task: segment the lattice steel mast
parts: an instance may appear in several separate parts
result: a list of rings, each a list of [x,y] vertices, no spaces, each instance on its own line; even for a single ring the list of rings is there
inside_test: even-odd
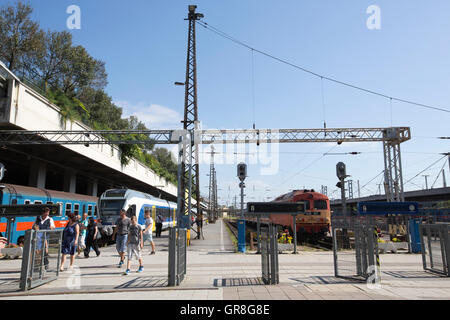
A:
[[[182,210],[185,216],[191,217],[190,207],[188,204],[193,195],[197,200],[197,214],[200,221],[203,221],[203,215],[200,203],[199,163],[198,158],[198,145],[195,145],[192,137],[194,137],[194,130],[197,129],[198,121],[197,90],[197,76],[196,53],[196,44],[195,31],[196,21],[203,17],[203,14],[195,12],[197,6],[193,5],[189,5],[188,19],[189,25],[186,69],[185,92],[184,113],[183,128],[191,133],[191,147],[186,157],[190,157],[189,166],[183,160],[182,167],[182,171],[184,179],[181,179],[181,190],[186,190],[187,182],[193,183],[185,199]],[[197,231],[198,235],[202,234],[201,223],[199,223]]]

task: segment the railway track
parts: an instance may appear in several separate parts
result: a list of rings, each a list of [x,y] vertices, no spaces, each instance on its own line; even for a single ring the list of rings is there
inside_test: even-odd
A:
[[[238,237],[237,223],[233,221],[229,221],[228,219],[223,219],[223,220],[236,239],[237,241]]]
[[[328,236],[325,240],[309,241],[304,242],[304,245],[317,249],[328,250],[332,250],[332,238]],[[224,219],[225,224],[229,227],[229,229],[235,237],[237,240],[238,238],[237,222],[233,221],[229,221],[228,219]],[[247,231],[257,232],[255,228],[249,227],[247,225]],[[256,245],[256,240],[255,243]]]

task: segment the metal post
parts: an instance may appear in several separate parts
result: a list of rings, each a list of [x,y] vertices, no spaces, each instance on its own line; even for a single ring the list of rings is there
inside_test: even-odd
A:
[[[348,216],[347,215],[346,199],[345,190],[345,183],[344,178],[342,178],[340,179],[341,185],[341,194],[342,212],[344,217]]]
[[[257,219],[257,253],[261,253],[261,228],[260,221],[260,217],[258,214]]]
[[[294,250],[293,254],[297,254],[297,240],[296,223],[296,214],[291,215],[293,216],[293,228],[294,244]]]
[[[241,252],[245,252],[246,250],[246,241],[245,237],[246,233],[245,230],[244,209],[244,191],[245,185],[242,181],[239,185],[241,189],[241,217],[238,223],[238,251]]]
[[[168,286],[175,286],[176,284],[177,259],[176,248],[176,228],[170,228],[169,231],[169,245],[168,266]]]

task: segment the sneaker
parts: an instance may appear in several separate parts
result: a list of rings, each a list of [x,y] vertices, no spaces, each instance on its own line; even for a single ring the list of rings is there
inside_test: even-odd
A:
[[[126,271],[122,274],[124,275],[128,275],[130,272],[129,268],[128,270],[127,268]]]
[[[153,251],[149,254],[151,255],[155,254],[155,251]]]
[[[120,261],[118,265],[118,268],[121,268],[124,262],[122,261]]]
[[[140,266],[138,270],[137,269],[138,274],[139,272],[143,272],[144,270],[143,266]]]

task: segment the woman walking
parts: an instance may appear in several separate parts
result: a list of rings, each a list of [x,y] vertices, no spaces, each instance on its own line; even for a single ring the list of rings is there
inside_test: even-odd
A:
[[[89,258],[89,255],[91,247],[93,248],[96,253],[97,256],[100,256],[100,252],[98,248],[97,235],[99,235],[99,231],[96,223],[95,222],[93,217],[89,217],[89,223],[87,227],[86,248],[84,251],[84,254],[85,258]]]
[[[74,260],[79,236],[80,228],[78,224],[78,217],[72,213],[68,214],[69,220],[63,232],[62,249],[61,254],[62,252],[60,271],[64,271],[64,266],[66,259],[66,255],[70,255],[70,263],[69,270],[73,270],[73,264]]]

